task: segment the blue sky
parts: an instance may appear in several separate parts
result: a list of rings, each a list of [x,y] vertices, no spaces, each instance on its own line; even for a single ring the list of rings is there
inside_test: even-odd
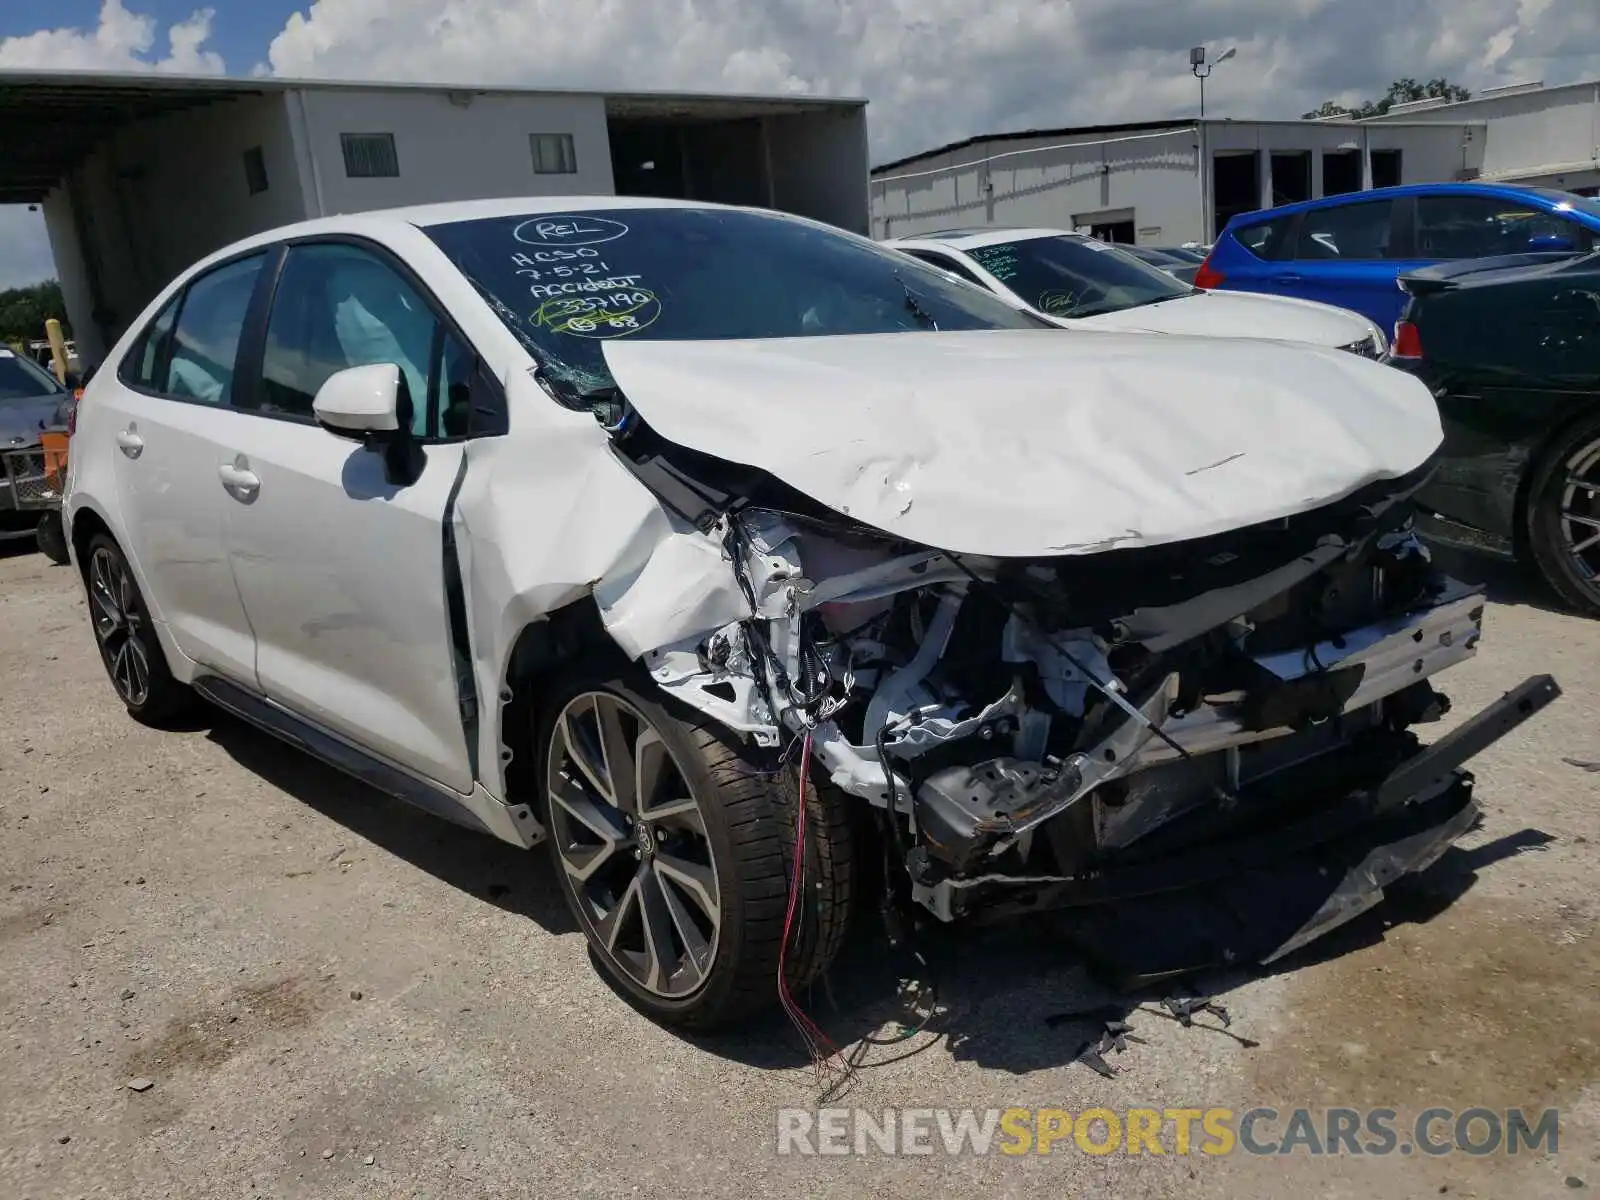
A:
[[[186,19],[200,7],[214,10],[208,47],[221,54],[231,74],[245,74],[254,64],[265,61],[270,40],[283,28],[290,13],[308,8],[311,0],[185,0],[128,0],[129,11],[154,17],[163,30]],[[30,3],[25,0],[0,0],[0,38],[32,33],[42,28],[75,28],[87,31],[97,27],[102,0],[52,0],[45,4]]]

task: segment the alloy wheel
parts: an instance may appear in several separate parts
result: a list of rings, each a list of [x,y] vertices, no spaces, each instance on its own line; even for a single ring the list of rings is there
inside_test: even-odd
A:
[[[90,562],[89,591],[94,630],[101,647],[114,688],[125,703],[136,709],[149,699],[150,665],[141,636],[145,625],[145,618],[138,595],[125,563],[110,550],[102,546],[95,550]]]
[[[593,945],[617,971],[654,996],[682,1000],[704,985],[716,958],[721,921],[719,883],[698,797],[680,763],[651,722],[637,708],[612,693],[593,691],[577,695],[564,706],[550,733],[547,774],[552,840]]]
[[[1586,579],[1591,586],[1600,584],[1600,438],[1577,450],[1565,465],[1566,481],[1561,493],[1559,517],[1562,543],[1581,579]]]

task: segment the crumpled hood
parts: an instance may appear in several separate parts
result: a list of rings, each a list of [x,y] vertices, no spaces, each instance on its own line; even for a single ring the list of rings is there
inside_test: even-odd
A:
[[[1374,326],[1366,317],[1334,306],[1291,298],[1224,291],[1209,291],[1164,302],[1062,322],[1074,329],[1092,328],[1223,337],[1253,337],[1296,341],[1331,347],[1342,347],[1369,337]]]
[[[0,451],[37,443],[40,431],[62,427],[61,410],[66,398],[60,394],[35,398],[0,400]]]
[[[1047,331],[936,332],[716,342],[611,340],[604,345],[608,366],[625,396],[659,435],[682,446],[766,471],[826,506],[900,538],[954,552],[1004,557],[1082,554],[1198,538],[1318,508],[1375,481],[1403,476],[1423,464],[1443,440],[1437,409],[1427,387],[1406,374],[1351,354],[1277,342],[1085,332],[1070,337]]]

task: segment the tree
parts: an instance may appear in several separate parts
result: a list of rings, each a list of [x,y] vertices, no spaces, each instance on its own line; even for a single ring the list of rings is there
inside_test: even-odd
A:
[[[55,280],[0,292],[0,343],[24,343],[45,337],[45,320],[51,316],[62,320],[64,335],[70,337],[70,330],[59,285]]]
[[[1471,92],[1464,87],[1450,83],[1445,77],[1439,77],[1420,84],[1415,78],[1407,77],[1393,81],[1384,96],[1377,101],[1367,100],[1354,109],[1328,100],[1319,109],[1302,114],[1304,119],[1328,118],[1342,116],[1358,119],[1365,119],[1386,114],[1394,105],[1428,99],[1443,99],[1450,102],[1469,100]]]

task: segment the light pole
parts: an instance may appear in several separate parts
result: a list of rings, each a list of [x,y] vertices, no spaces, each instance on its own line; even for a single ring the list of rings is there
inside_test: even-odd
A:
[[[1217,59],[1215,64],[1208,64],[1206,47],[1198,46],[1191,49],[1190,56],[1192,72],[1200,82],[1200,116],[1203,121],[1205,114],[1205,82],[1214,67],[1235,57],[1238,49],[1230,48]]]

